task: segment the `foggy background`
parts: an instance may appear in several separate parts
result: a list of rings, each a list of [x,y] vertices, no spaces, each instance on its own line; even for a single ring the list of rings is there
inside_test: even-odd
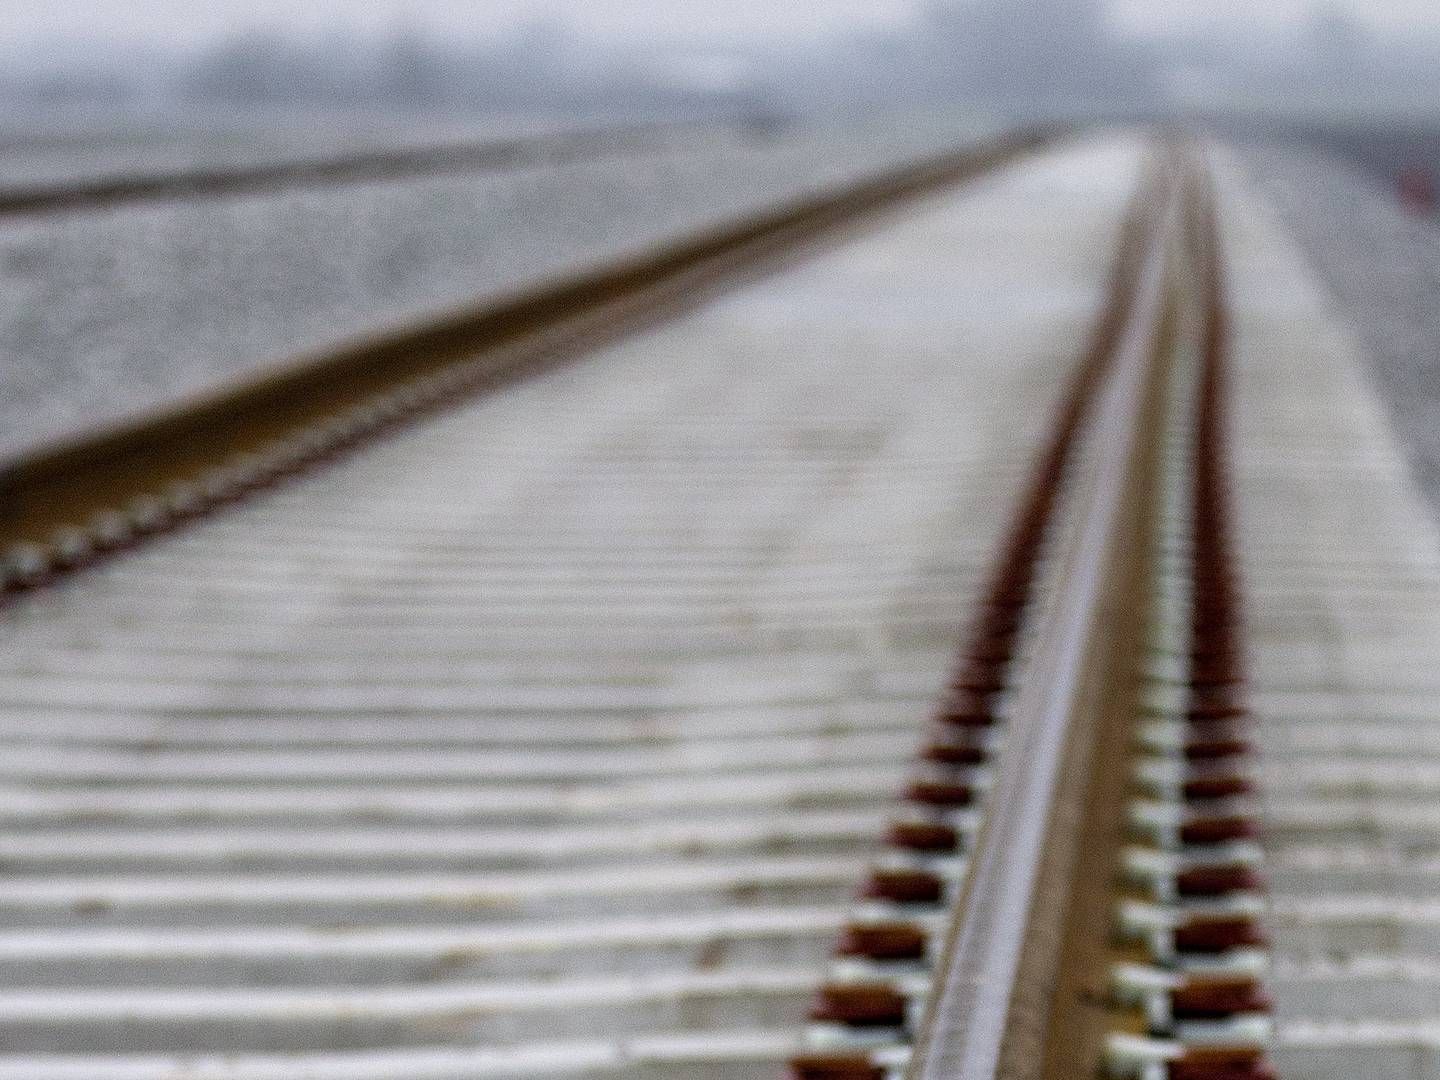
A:
[[[156,116],[179,111],[364,111],[579,117],[733,115],[768,120],[922,107],[964,107],[1012,116],[1199,112],[1246,116],[1422,116],[1440,105],[1440,14],[1409,0],[1359,8],[1327,0],[1230,5],[1106,4],[1098,0],[931,0],[927,3],[826,1],[695,5],[595,0],[589,4],[431,1],[400,6],[320,0],[307,4],[144,1],[124,4],[78,1],[67,6],[0,3],[0,101],[11,121],[106,115]]]

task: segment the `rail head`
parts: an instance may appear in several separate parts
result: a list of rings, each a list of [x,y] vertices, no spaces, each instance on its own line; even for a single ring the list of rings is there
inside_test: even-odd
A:
[[[1111,371],[1090,427],[1096,454],[1080,517],[1066,540],[1059,588],[1037,630],[1037,644],[1012,708],[1007,741],[983,829],[969,862],[965,882],[943,950],[936,983],[909,1072],[910,1080],[986,1080],[1019,1075],[1009,1063],[1022,1062],[1025,1076],[1040,1074],[1053,975],[1061,946],[1053,921],[1041,917],[1040,907],[1065,900],[1041,895],[1056,821],[1077,821],[1083,813],[1083,786],[1067,773],[1067,757],[1074,748],[1076,717],[1092,688],[1087,686],[1108,606],[1116,597],[1115,567],[1146,433],[1146,405],[1162,352],[1172,257],[1180,230],[1178,195],[1172,182],[1150,231],[1128,318],[1115,343]]]

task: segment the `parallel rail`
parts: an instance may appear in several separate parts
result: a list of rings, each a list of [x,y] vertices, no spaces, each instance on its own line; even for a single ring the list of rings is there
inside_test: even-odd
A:
[[[207,167],[63,182],[41,182],[0,187],[0,217],[95,211],[131,204],[176,199],[216,198],[351,184],[375,183],[460,173],[480,173],[640,155],[664,148],[665,127],[656,125],[613,128],[600,131],[558,132],[541,136],[502,138],[396,150],[378,150],[266,164],[225,168]]]
[[[326,351],[98,434],[39,450],[0,466],[0,552],[8,555],[0,591],[22,591],[68,570],[271,484],[416,416],[536,367],[555,363],[696,306],[705,299],[909,200],[995,168],[1055,137],[1055,131],[1018,133],[780,207],[759,216],[679,240],[642,256],[526,290],[522,294]]]

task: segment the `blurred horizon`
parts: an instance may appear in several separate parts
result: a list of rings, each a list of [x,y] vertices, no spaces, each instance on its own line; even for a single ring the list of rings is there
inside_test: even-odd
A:
[[[305,5],[266,3],[177,5],[164,0],[119,5],[95,0],[44,14],[12,3],[1,45],[0,102],[13,122],[95,114],[147,116],[226,110],[525,115],[565,117],[731,115],[779,119],[919,108],[960,108],[1013,116],[1089,114],[1206,114],[1423,117],[1440,107],[1440,11],[1406,0],[1364,7],[1327,0],[1278,0],[1251,6],[1221,3],[1191,6],[1182,22],[1144,0],[974,0],[778,6],[747,1],[722,7],[593,0],[585,6],[512,2],[476,6],[444,0],[404,7],[331,0]]]
[[[241,27],[307,35],[339,32],[373,37],[403,26],[431,34],[478,38],[492,37],[538,23],[559,24],[598,42],[657,36],[742,40],[781,35],[808,39],[828,33],[903,26],[938,6],[965,6],[966,0],[796,0],[785,6],[762,0],[728,0],[721,4],[689,0],[331,0],[242,0],[73,0],[62,7],[42,7],[17,0],[0,0],[0,48],[19,42],[78,40],[194,42],[226,36]],[[1232,24],[1242,28],[1300,26],[1319,11],[1334,12],[1370,29],[1440,30],[1440,8],[1425,0],[1192,0],[1183,10],[1152,0],[1101,0],[1098,6],[1108,24],[1139,33]],[[1044,0],[1012,0],[1011,10],[1048,5]]]

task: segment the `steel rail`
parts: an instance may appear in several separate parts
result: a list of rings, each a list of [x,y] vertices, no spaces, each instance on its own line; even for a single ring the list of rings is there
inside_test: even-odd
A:
[[[507,137],[398,149],[357,151],[264,164],[182,168],[173,170],[64,181],[25,183],[0,188],[0,217],[101,210],[129,204],[180,199],[215,198],[469,173],[491,173],[537,166],[637,156],[663,150],[664,134],[684,129],[659,123],[592,130],[573,130],[544,135]]]
[[[1061,129],[1018,131],[980,145],[950,152],[669,243],[637,257],[529,288],[509,298],[456,311],[290,362],[112,429],[0,463],[0,561],[0,595],[27,590],[155,533],[164,531],[325,460],[424,412],[448,405],[543,364],[556,363],[691,309],[723,290],[780,267],[909,200],[975,178],[1051,141]]]
[[[1072,828],[1084,816],[1084,768],[1076,769],[1077,716],[1097,693],[1093,669],[1108,618],[1122,599],[1116,579],[1117,552],[1124,550],[1128,515],[1146,439],[1146,403],[1153,395],[1167,321],[1172,262],[1181,232],[1178,185],[1172,184],[1148,243],[1128,320],[1116,342],[1111,371],[1089,429],[1096,458],[1064,556],[1060,589],[1038,627],[1038,644],[1017,694],[984,828],[971,857],[910,1071],[911,1080],[993,1080],[998,1076],[1039,1075],[1061,942],[1064,897],[1041,897],[1049,861],[1079,855],[1054,841],[1055,823],[1063,820]]]

